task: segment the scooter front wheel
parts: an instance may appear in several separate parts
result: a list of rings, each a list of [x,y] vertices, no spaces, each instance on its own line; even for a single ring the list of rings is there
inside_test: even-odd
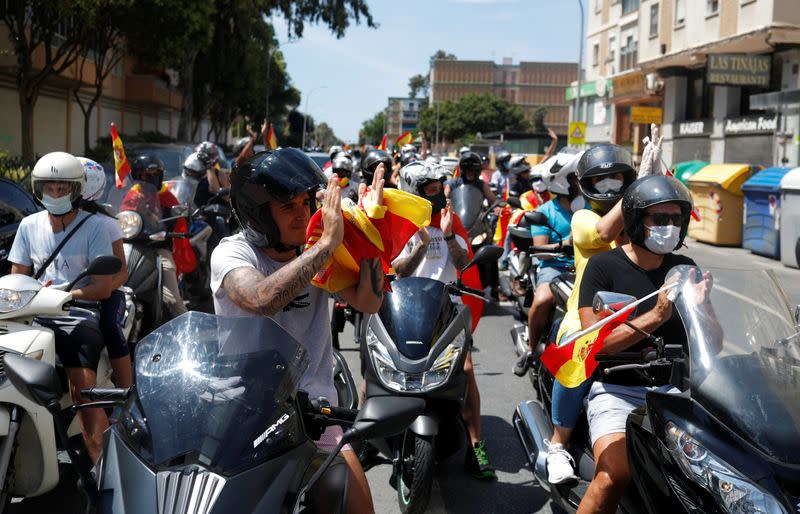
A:
[[[404,514],[416,514],[425,512],[430,499],[435,462],[434,441],[432,437],[420,436],[408,430],[403,435],[403,443],[401,447],[398,465],[398,480],[397,489],[400,511]]]

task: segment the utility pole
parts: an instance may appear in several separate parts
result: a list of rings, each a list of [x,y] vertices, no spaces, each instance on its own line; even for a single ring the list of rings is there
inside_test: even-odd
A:
[[[435,103],[436,121],[435,139],[437,152],[440,152],[439,129],[439,103]]]
[[[583,41],[584,11],[582,0],[577,0],[580,10],[579,48],[579,55],[576,93],[575,112],[574,121],[580,121],[581,86],[583,54]]]
[[[308,109],[309,101],[311,96],[314,92],[318,90],[327,88],[328,87],[323,85],[312,89],[306,97],[306,108],[303,114],[303,129],[301,149],[305,151],[306,129],[307,125]]]

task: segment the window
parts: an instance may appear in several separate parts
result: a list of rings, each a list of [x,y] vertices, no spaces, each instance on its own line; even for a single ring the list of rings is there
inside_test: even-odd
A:
[[[659,22],[658,18],[659,14],[659,4],[654,4],[650,6],[650,18],[649,33],[650,37],[658,36],[658,28]]]
[[[714,87],[707,84],[705,80],[705,74],[703,69],[690,71],[687,77],[686,106],[685,120],[695,120],[713,118],[713,99]]]
[[[594,12],[596,13],[600,13],[602,9],[602,0],[593,0],[594,8]]]
[[[706,14],[711,15],[718,14],[719,10],[719,0],[707,0],[707,10]]]
[[[597,66],[599,62],[599,44],[594,42],[593,46],[592,63],[593,66]]]
[[[606,63],[610,65],[610,69],[607,70],[606,75],[612,75],[616,73],[616,36],[610,36],[609,39],[608,53],[607,54]]]
[[[685,21],[685,16],[686,0],[675,0],[675,15],[674,24],[677,26],[682,26]]]
[[[622,0],[622,11],[623,15],[634,11],[639,8],[640,0]]]
[[[627,36],[627,37],[625,46],[620,49],[620,71],[624,71],[635,67],[637,63],[637,56],[638,44],[632,35]]]

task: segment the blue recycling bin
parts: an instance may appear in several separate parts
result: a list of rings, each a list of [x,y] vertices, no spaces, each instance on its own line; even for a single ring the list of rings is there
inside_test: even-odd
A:
[[[790,168],[775,167],[762,170],[742,184],[742,190],[744,194],[743,247],[749,249],[754,253],[777,259],[780,259],[780,212],[781,202],[780,181]]]

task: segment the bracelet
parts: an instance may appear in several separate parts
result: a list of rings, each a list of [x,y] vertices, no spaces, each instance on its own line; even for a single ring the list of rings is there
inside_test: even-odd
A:
[[[449,236],[444,236],[444,241],[451,241],[455,239],[455,235],[454,233]]]

